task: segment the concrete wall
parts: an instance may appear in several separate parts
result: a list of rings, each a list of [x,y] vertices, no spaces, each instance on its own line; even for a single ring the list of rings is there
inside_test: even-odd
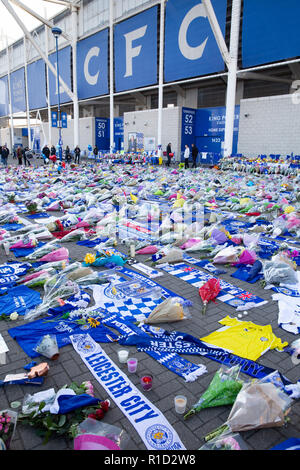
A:
[[[128,133],[143,133],[145,137],[155,137],[155,144],[157,150],[158,138],[158,134],[157,130],[158,122],[158,109],[153,110],[147,110],[124,113],[124,150],[128,151]],[[180,157],[181,135],[181,123],[182,107],[176,107],[172,108],[163,108],[163,115],[162,138],[162,148],[164,152],[169,142],[172,144],[172,150],[176,152],[176,158],[178,161]]]
[[[95,119],[96,118],[92,117],[79,118],[79,140],[78,144],[81,149],[87,149],[88,145],[94,146],[95,142]],[[63,145],[64,149],[68,144],[71,150],[72,150],[76,144],[74,141],[74,124],[73,120],[68,120],[68,125],[67,129],[62,129],[62,135]],[[51,128],[51,135],[52,137],[50,142],[48,127],[48,121],[43,126],[46,137],[47,145],[57,144],[59,137],[59,131],[55,128]],[[41,136],[41,145],[44,145],[42,134]]]
[[[300,104],[293,103],[293,95],[282,95],[276,96],[241,100],[238,148],[238,152],[246,156],[254,156],[262,154],[280,154],[284,156],[291,154],[291,152],[298,155],[300,154]]]

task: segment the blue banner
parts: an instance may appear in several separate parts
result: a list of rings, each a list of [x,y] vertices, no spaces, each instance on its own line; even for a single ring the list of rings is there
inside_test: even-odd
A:
[[[196,115],[195,134],[196,142],[199,152],[220,153],[222,152],[222,142],[224,142],[225,135],[226,107],[214,107],[208,108],[198,109]],[[236,106],[235,109],[234,132],[233,137],[233,153],[237,152],[238,137],[239,129],[240,106]]]
[[[78,91],[78,99],[84,99],[107,94],[109,90],[108,89],[108,29],[106,29],[78,42],[77,49],[77,69]]]
[[[8,84],[8,78],[9,77],[5,76],[0,79],[0,116],[7,116],[9,113],[9,103]]]
[[[219,72],[224,70],[224,62],[220,52],[208,19],[205,8],[201,1],[197,0],[168,0],[166,7],[165,38],[165,56],[164,71],[165,81],[167,82]],[[212,4],[222,32],[225,37],[226,24],[227,4],[227,0],[212,0]]]
[[[71,48],[72,47],[68,46],[58,51],[59,75],[71,90]],[[57,79],[49,68],[49,81],[50,103],[52,105],[58,105],[58,100]],[[72,100],[60,85],[60,103],[66,103]],[[49,56],[49,60],[57,70],[57,66],[56,64],[57,60],[56,55],[56,51]]]
[[[110,120],[107,118],[95,118],[95,143],[99,150],[100,151],[109,151],[110,149]]]
[[[114,35],[115,82],[115,86],[116,92],[133,89],[158,83],[157,82],[157,20],[158,8],[155,6],[116,25]]]
[[[11,74],[10,79],[11,92],[12,108],[12,112],[15,113],[23,112],[26,110],[25,87],[25,73],[24,66]]]
[[[46,90],[46,84],[45,65],[44,61],[41,59],[28,65],[27,70],[28,99],[29,105],[29,109],[39,109],[47,107]]]
[[[67,113],[65,112],[61,112],[61,127],[63,128],[67,128]]]
[[[289,2],[282,0],[244,0],[242,39],[242,59],[243,67],[249,67],[262,64],[274,62],[299,56],[300,46],[299,26],[300,8],[299,0],[289,0]]]
[[[188,145],[191,152],[191,147],[192,143],[195,143],[195,134],[196,114],[196,110],[191,108],[182,108],[182,126],[181,149],[181,156],[183,160],[183,153],[185,149],[185,145]]]
[[[52,111],[51,114],[51,120],[52,126],[53,128],[57,128],[58,126],[58,113],[56,111]]]
[[[115,151],[120,151],[124,149],[124,122],[123,118],[114,118],[114,135]]]

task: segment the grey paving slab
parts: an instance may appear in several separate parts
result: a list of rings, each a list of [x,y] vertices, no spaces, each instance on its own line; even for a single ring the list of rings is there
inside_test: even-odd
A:
[[[223,424],[232,407],[221,407],[204,410],[186,421],[175,413],[173,401],[175,394],[185,394],[188,398],[188,405],[195,403],[206,389],[220,365],[204,357],[183,356],[196,364],[205,364],[208,371],[194,382],[188,383],[155,361],[145,353],[139,353],[133,346],[129,352],[140,360],[137,374],[130,375],[130,379],[138,386],[140,375],[145,372],[150,373],[154,376],[153,390],[146,395],[162,412],[176,430],[189,451],[196,450],[204,443],[203,436]],[[103,399],[107,398],[106,392],[86,367],[70,344],[61,349],[59,359],[55,362],[50,362],[50,370],[41,387],[11,385],[0,388],[0,400],[1,408],[6,408],[15,400],[21,401],[27,393],[31,394],[53,387],[57,389],[74,381],[92,380],[97,396]],[[194,302],[190,310],[191,318],[182,322],[165,325],[159,325],[171,330],[179,330],[193,335],[199,338],[221,327],[219,321],[227,315],[237,318],[237,312],[231,307],[220,302],[208,306],[206,315],[201,314],[201,302],[197,289],[170,275],[165,275],[157,279],[158,283]],[[300,402],[295,400],[291,410],[289,423],[281,428],[263,429],[251,432],[243,432],[242,436],[250,450],[266,450],[290,437],[300,438]],[[271,324],[275,334],[283,340],[292,341],[296,339],[294,335],[288,333],[277,326],[278,310],[277,303],[271,300],[271,292],[262,289],[259,283],[252,285],[234,279],[229,275],[232,271],[229,267],[227,274],[219,276],[235,285],[240,286],[268,300],[268,304],[262,307],[250,310],[243,319],[262,325]],[[32,428],[18,425],[16,434],[12,444],[12,450],[72,450],[72,442],[62,439],[54,438],[45,447]],[[0,380],[8,373],[16,373],[23,372],[23,367],[31,360],[7,332],[10,327],[24,324],[22,319],[14,323],[7,321],[0,321],[0,330],[9,346],[6,365],[0,365]],[[288,354],[275,351],[268,351],[256,362],[277,369],[294,383],[299,379],[300,366],[294,366]],[[111,408],[106,417],[108,422],[124,428],[131,437],[130,450],[145,450],[145,446],[135,429],[113,402]],[[83,260],[85,253],[92,251],[88,248],[82,247],[70,242],[68,246],[72,259]],[[120,366],[117,361],[118,344],[102,344],[104,351]],[[5,263],[8,259],[2,250],[0,250],[0,264]],[[122,371],[126,371],[126,366],[121,366]],[[123,244],[119,249],[126,251]],[[143,262],[148,257],[140,257]]]

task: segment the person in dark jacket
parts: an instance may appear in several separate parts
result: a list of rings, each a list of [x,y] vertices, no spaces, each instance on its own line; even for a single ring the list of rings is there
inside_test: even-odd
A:
[[[171,148],[171,144],[170,142],[167,146],[166,152],[167,154],[167,166],[170,166],[171,160],[171,155],[172,151]]]
[[[74,153],[75,157],[74,161],[75,165],[77,162],[79,165],[80,161],[80,155],[81,151],[78,145],[77,145],[74,150]]]
[[[56,155],[56,149],[52,144],[50,151],[50,156]]]
[[[98,157],[98,153],[99,151],[97,145],[96,145],[93,150],[94,158],[96,159]]]
[[[191,151],[192,155],[193,163],[192,168],[196,168],[197,166],[196,162],[199,151],[197,147],[193,144],[192,145],[192,153]]]
[[[9,150],[5,144],[2,148],[2,152],[1,156],[2,162],[5,167],[7,166],[7,162],[9,154]]]
[[[43,155],[44,154],[47,159],[49,159],[50,155],[50,150],[48,146],[46,144],[42,150]]]

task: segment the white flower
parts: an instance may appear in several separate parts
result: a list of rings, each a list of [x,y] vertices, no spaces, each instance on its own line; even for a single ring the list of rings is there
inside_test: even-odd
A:
[[[14,312],[10,314],[10,320],[14,320],[13,321],[17,320],[19,315],[18,314],[17,312]]]

